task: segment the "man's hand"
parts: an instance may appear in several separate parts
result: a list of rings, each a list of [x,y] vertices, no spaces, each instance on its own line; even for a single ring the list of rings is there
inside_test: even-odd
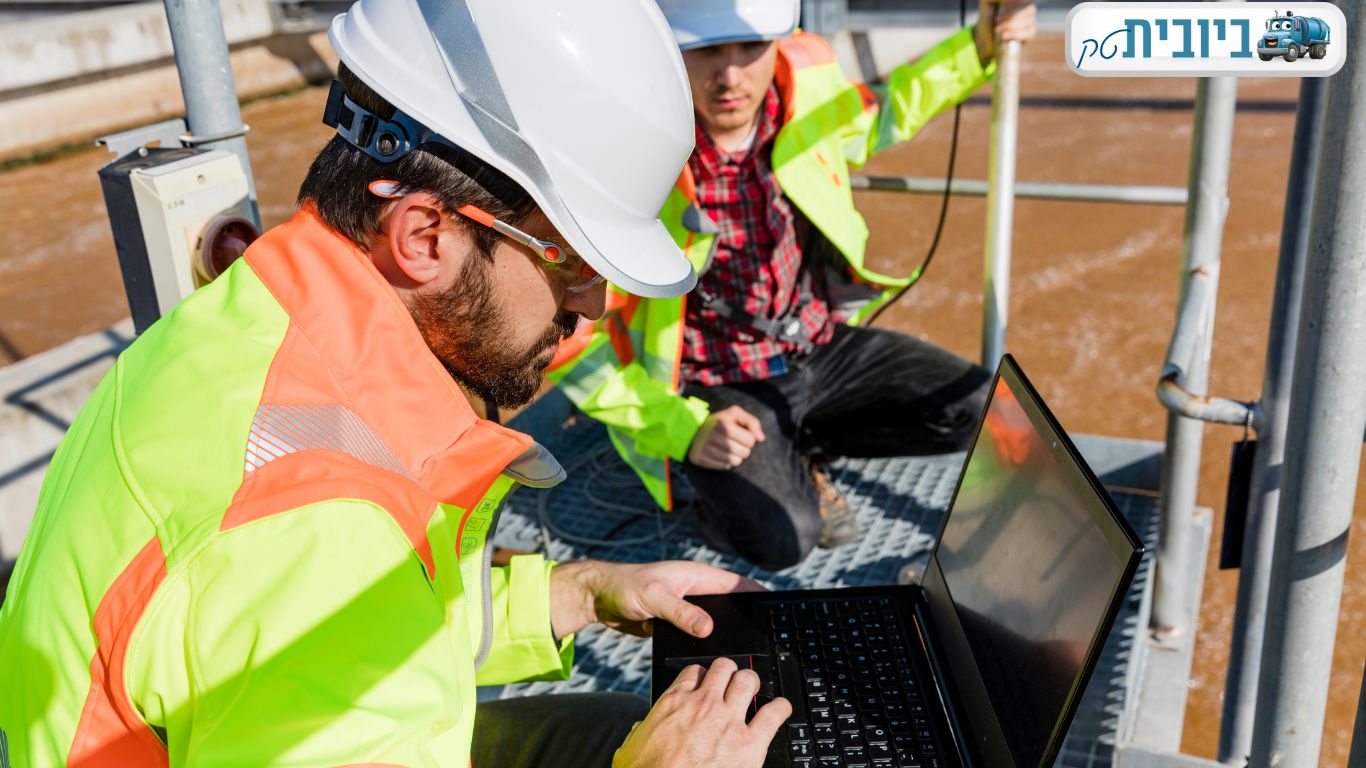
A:
[[[1024,43],[1035,38],[1037,9],[1032,0],[979,0],[979,16],[974,32],[974,36],[980,61],[984,67],[996,56],[996,39],[1003,41],[1017,40]]]
[[[760,768],[764,763],[768,746],[781,726],[792,713],[791,703],[780,697],[764,705],[746,725],[745,714],[760,686],[759,677],[752,670],[738,670],[734,661],[723,657],[715,660],[706,673],[698,664],[685,668],[670,688],[662,694],[646,718],[634,728],[614,757],[612,768]]]
[[[713,630],[712,620],[706,612],[683,599],[685,595],[764,591],[764,587],[751,579],[704,564],[685,561],[671,561],[643,564],[626,564],[597,561],[578,561],[557,566],[552,573],[550,591],[552,629],[556,638],[561,638],[591,623],[602,623],[617,630],[638,636],[650,636],[652,618],[662,618],[695,637],[705,637]]]
[[[759,419],[737,405],[710,414],[698,431],[688,452],[688,460],[696,466],[708,469],[726,471],[734,468],[747,459],[756,443],[764,441],[765,437]]]

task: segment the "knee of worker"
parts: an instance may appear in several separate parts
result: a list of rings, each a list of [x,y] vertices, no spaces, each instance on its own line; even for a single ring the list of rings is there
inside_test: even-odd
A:
[[[512,765],[533,767],[566,765],[605,768],[611,764],[613,754],[625,740],[635,723],[642,721],[648,712],[648,702],[642,698],[615,691],[531,696],[498,700],[482,704],[476,709],[471,764],[477,766]]]
[[[738,530],[732,527],[730,544],[735,553],[767,570],[776,571],[795,566],[804,560],[816,547],[820,536],[821,524],[818,502],[813,498],[807,503],[796,503],[783,507],[775,504],[768,514],[750,517],[746,515],[749,524]]]
[[[956,383],[951,400],[934,415],[925,426],[928,430],[933,431],[944,444],[955,450],[966,450],[975,432],[990,391],[990,386],[994,378],[991,372],[983,368],[975,368]]]
[[[585,706],[596,715],[609,731],[605,736],[605,742],[614,750],[623,744],[636,724],[644,720],[648,714],[651,706],[648,700],[639,696],[618,692],[600,692],[585,695]]]
[[[621,741],[629,733],[634,724],[644,719],[650,710],[650,702],[646,699],[635,695],[617,692],[592,693],[591,710],[600,713],[604,721],[614,724],[620,731]]]

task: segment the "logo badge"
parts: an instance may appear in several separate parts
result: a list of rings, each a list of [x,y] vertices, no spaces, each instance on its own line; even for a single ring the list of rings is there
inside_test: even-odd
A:
[[[1341,10],[1327,1],[1282,5],[1273,3],[1141,2],[1084,2],[1074,7],[1067,17],[1065,46],[1070,68],[1083,76],[1158,76],[1321,77],[1335,74],[1344,64],[1349,42],[1342,37],[1347,25]]]

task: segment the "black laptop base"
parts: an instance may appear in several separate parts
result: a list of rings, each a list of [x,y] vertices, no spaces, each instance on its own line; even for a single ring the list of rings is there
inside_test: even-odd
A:
[[[661,623],[655,629],[652,698],[657,698],[689,663],[707,665],[718,656],[727,656],[760,675],[761,689],[749,713],[778,695],[788,698],[794,711],[771,745],[765,768],[942,768],[961,766],[942,700],[929,666],[930,660],[917,624],[923,599],[919,587],[874,587],[708,596],[688,598],[711,613],[716,629],[711,637],[699,640]]]

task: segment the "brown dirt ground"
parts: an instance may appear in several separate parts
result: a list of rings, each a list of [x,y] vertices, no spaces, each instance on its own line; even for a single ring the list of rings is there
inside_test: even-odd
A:
[[[1174,321],[1182,241],[1183,211],[1167,207],[1020,200],[1016,204],[1010,346],[1069,430],[1159,440],[1164,436],[1165,414],[1155,400],[1154,386]],[[128,314],[96,172],[107,156],[94,150],[0,174],[0,210],[9,210],[7,236],[0,250],[0,364],[25,357],[115,322]],[[1087,79],[1072,75],[1061,58],[1062,37],[1048,34],[1026,49],[1017,176],[1020,180],[1185,185],[1190,151],[1192,79]],[[1230,195],[1210,391],[1251,400],[1260,387],[1297,85],[1292,79],[1242,80],[1232,159]],[[919,335],[969,357],[978,356],[985,201],[956,197],[951,206],[940,252],[923,282],[884,316],[883,325]],[[329,133],[318,121],[326,91],[316,88],[248,105],[244,111],[265,225],[279,224],[291,213],[298,180]],[[1204,597],[1182,749],[1193,754],[1214,755],[1237,576],[1211,569],[1204,576]],[[1345,764],[1366,651],[1366,587],[1361,576],[1366,535],[1352,536],[1324,736],[1322,766]],[[857,195],[872,230],[869,263],[884,272],[905,273],[921,261],[935,225],[939,198],[870,192]],[[871,160],[868,173],[942,176],[953,122],[945,115],[926,128],[917,139]],[[962,111],[957,177],[986,178],[990,110],[982,93]],[[1229,447],[1241,434],[1235,427],[1207,427],[1199,499],[1221,518]]]

